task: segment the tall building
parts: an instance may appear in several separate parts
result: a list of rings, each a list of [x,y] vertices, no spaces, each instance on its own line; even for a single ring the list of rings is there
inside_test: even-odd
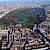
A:
[[[47,16],[45,21],[40,24],[43,28],[44,27],[45,30],[49,33],[50,33],[50,6],[48,6],[45,8],[46,12],[45,11],[46,16]]]
[[[47,6],[46,11],[46,16],[47,14],[46,21],[46,25],[50,26],[50,6]]]

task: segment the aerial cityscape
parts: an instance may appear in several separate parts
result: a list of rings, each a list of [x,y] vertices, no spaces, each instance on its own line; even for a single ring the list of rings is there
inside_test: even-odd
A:
[[[11,0],[13,1],[9,0],[0,0],[0,50],[50,50],[50,0]]]

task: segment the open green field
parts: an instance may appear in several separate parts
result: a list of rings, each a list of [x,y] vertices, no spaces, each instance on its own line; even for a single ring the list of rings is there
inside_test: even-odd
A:
[[[38,14],[39,17],[39,19],[42,13],[39,9],[39,11],[36,10],[36,8],[24,8],[26,9],[21,9],[15,10],[6,15],[2,18],[0,20],[0,26],[5,26],[10,24],[11,23],[15,24],[19,21],[16,21],[20,18],[24,18],[24,21],[23,22],[19,22],[23,24],[23,26],[30,27],[37,21],[38,21],[37,16]],[[37,11],[37,12],[36,13],[36,11]]]

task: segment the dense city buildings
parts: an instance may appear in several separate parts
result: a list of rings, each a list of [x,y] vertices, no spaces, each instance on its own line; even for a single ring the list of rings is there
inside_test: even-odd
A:
[[[34,2],[36,1],[32,2],[7,2],[3,3],[5,2],[0,3],[0,50],[50,50],[50,6],[49,4],[48,6],[49,2],[48,3],[44,2],[38,3],[40,2]]]

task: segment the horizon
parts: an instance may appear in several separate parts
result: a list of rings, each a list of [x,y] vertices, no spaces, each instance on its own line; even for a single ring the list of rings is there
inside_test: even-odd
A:
[[[0,0],[0,2],[50,2],[50,0]]]

